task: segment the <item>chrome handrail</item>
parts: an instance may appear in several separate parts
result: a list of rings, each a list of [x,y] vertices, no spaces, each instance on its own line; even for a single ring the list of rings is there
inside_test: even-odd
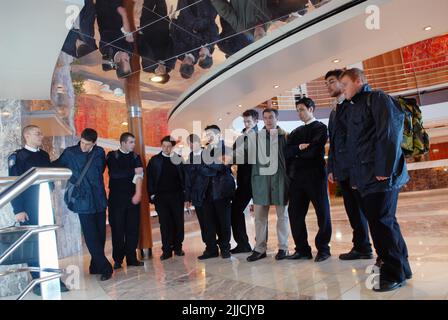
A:
[[[31,168],[21,176],[15,179],[15,181],[4,190],[0,194],[0,209],[36,182],[40,180],[52,181],[59,180],[67,180],[72,176],[72,171],[68,169],[64,168]]]
[[[0,229],[0,233],[8,233],[20,231],[27,231],[22,235],[21,235],[19,239],[14,242],[11,246],[0,255],[0,265],[24,242],[30,237],[35,234],[43,232],[52,231],[57,229],[61,227],[60,225],[48,225],[44,226],[30,226],[8,227]]]

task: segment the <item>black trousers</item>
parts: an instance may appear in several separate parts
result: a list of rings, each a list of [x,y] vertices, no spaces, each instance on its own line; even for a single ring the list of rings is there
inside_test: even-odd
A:
[[[373,193],[360,198],[361,204],[368,220],[375,248],[379,257],[383,262],[380,272],[381,279],[400,282],[405,280],[406,276],[411,276],[412,274],[408,259],[408,250],[396,218],[396,212],[399,190],[392,190],[392,191]]]
[[[319,230],[315,238],[315,244],[319,252],[324,253],[330,253],[329,243],[331,238],[332,231],[330,213],[330,208],[328,195],[326,175],[325,176],[311,179],[293,179],[289,191],[289,205],[288,210],[291,229],[297,252],[307,255],[311,253],[311,248],[308,243],[308,235],[305,220],[309,207],[310,202],[314,205],[318,222]]]
[[[91,256],[90,268],[90,272],[96,274],[104,274],[113,273],[112,266],[106,257],[104,251],[106,236],[106,212],[97,212],[93,214],[79,214],[80,223],[87,247]]]
[[[214,201],[206,198],[203,205],[205,218],[205,226],[206,250],[213,253],[218,251],[218,245],[222,252],[230,250],[231,228],[231,199],[222,199]]]
[[[175,193],[157,194],[155,197],[155,206],[159,219],[162,242],[162,250],[164,254],[171,254],[173,250],[177,251],[182,249],[182,245],[184,238],[184,196],[182,192]]]
[[[236,242],[238,246],[246,247],[250,247],[249,239],[247,235],[245,217],[244,210],[247,206],[251,200],[252,196],[251,188],[246,186],[238,186],[235,192],[235,195],[232,202],[231,211],[231,225],[232,229],[233,237]]]
[[[195,210],[197,218],[199,223],[201,234],[201,238],[204,244],[205,242],[206,244],[205,231],[205,215],[204,211],[203,206],[195,206]]]
[[[353,244],[353,249],[359,252],[366,253],[372,252],[372,247],[370,242],[369,233],[368,223],[364,213],[357,199],[356,191],[352,189],[348,180],[343,181],[339,181],[338,183],[341,189],[345,209],[351,226],[353,231],[353,236],[352,240]]]
[[[112,254],[114,261],[121,264],[124,258],[126,257],[127,264],[137,261],[136,253],[139,237],[140,213],[140,205],[136,205],[132,204],[131,199],[120,199],[114,198],[117,200],[109,203],[109,221],[112,232],[112,242],[113,250]]]

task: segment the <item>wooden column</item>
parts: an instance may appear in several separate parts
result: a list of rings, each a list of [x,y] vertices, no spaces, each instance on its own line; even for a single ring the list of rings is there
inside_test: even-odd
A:
[[[126,78],[124,86],[126,99],[126,103],[128,108],[128,119],[129,131],[135,135],[136,139],[136,147],[135,152],[140,155],[145,169],[145,176],[143,184],[140,218],[139,244],[138,249],[152,249],[153,244],[152,237],[152,232],[149,208],[149,203],[146,180],[147,179],[146,168],[145,147],[143,131],[143,127],[142,110],[140,90],[140,58],[138,53],[137,42],[138,33],[134,33],[134,55],[131,56],[132,75]],[[126,9],[127,14],[131,27],[131,31],[135,31],[136,29],[134,17],[134,0],[124,0],[123,4]]]

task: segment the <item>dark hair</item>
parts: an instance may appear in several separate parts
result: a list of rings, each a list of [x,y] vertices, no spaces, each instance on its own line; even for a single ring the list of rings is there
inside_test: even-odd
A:
[[[340,77],[344,72],[344,70],[340,69],[334,69],[336,70],[332,70],[326,73],[325,77],[325,81],[326,80],[331,77],[336,77],[338,80]]]
[[[163,144],[163,142],[170,142],[174,148],[175,144],[176,146],[176,142],[173,137],[169,136],[166,136],[161,139],[161,144]]]
[[[221,132],[221,128],[220,130],[219,126],[212,124],[214,125],[209,125],[206,127],[205,127],[204,131],[213,130],[214,130],[220,133]]]
[[[155,76],[157,76],[161,77],[161,81],[155,82],[156,83],[163,84],[167,83],[170,79],[170,75],[168,73],[164,73],[166,74],[155,75],[151,77],[151,78]]]
[[[182,77],[182,78],[187,79],[191,78],[194,72],[194,65],[190,64],[181,64],[180,69],[181,70],[179,70]]]
[[[249,109],[245,111],[244,111],[242,115],[244,117],[252,117],[254,121],[259,119],[259,114],[257,110],[253,109]]]
[[[126,143],[129,137],[130,138],[135,138],[135,137],[132,133],[128,132],[124,132],[126,133],[122,133],[120,137],[120,143]]]
[[[358,68],[351,68],[353,69],[349,69],[343,72],[339,79],[341,79],[346,76],[348,76],[353,82],[359,79],[361,80],[363,84],[367,83],[367,79],[365,75],[364,71]]]
[[[271,112],[275,114],[275,115],[278,120],[279,113],[277,109],[269,108],[267,108],[263,110],[263,116],[266,113],[271,113]]]
[[[81,139],[82,138],[90,142],[96,143],[98,136],[97,131],[91,128],[86,128],[82,131],[81,135]]]
[[[199,143],[201,142],[201,138],[197,135],[195,134],[191,134],[187,137],[187,141],[190,143],[198,142]]]
[[[296,96],[295,99],[295,103],[296,109],[298,105],[301,104],[305,105],[307,109],[313,108],[314,111],[315,109],[315,104],[313,100],[311,98],[305,97]]]
[[[129,65],[129,69],[128,71],[124,71],[124,67],[126,62],[122,61],[121,61],[116,64],[116,74],[118,78],[124,78],[130,75],[132,72],[130,64]]]
[[[198,64],[202,69],[207,69],[211,68],[213,64],[213,60],[212,56],[208,56],[208,55],[203,59],[199,59]]]

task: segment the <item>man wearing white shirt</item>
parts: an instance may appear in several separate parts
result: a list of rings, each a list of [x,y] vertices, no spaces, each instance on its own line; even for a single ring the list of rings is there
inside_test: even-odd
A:
[[[311,248],[308,243],[308,236],[305,221],[309,206],[311,201],[316,212],[319,228],[315,241],[318,252],[314,262],[321,262],[326,260],[331,256],[329,244],[332,232],[330,214],[327,177],[325,159],[325,146],[328,137],[326,125],[314,119],[315,103],[310,99],[305,97],[296,99],[296,106],[300,120],[306,123],[293,131],[289,136],[286,155],[288,170],[288,175],[291,180],[289,192],[289,206],[288,210],[292,234],[295,242],[295,253],[287,258],[292,260],[307,259],[312,259]]]

